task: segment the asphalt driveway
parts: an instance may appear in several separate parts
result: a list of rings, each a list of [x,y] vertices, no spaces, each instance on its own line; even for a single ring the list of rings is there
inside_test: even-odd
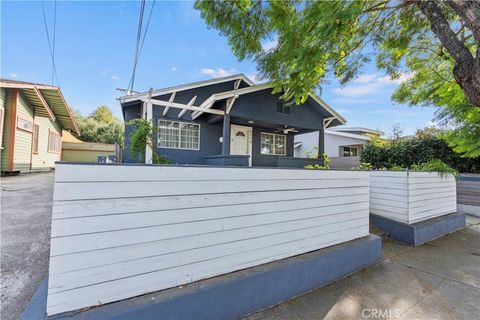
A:
[[[1,320],[18,319],[33,295],[41,281],[46,276],[48,269],[51,213],[53,182],[54,175],[50,173],[40,173],[9,177],[1,177],[1,201],[0,205],[1,215]]]

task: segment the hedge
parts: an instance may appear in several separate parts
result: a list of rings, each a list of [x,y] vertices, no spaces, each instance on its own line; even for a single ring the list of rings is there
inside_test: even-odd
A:
[[[421,139],[413,138],[385,144],[373,143],[366,145],[361,155],[361,162],[370,163],[374,169],[391,168],[395,166],[410,168],[414,165],[428,162],[434,159],[439,159],[453,168],[462,173],[480,173],[480,157],[474,158],[463,158],[452,150],[445,141],[437,138]]]

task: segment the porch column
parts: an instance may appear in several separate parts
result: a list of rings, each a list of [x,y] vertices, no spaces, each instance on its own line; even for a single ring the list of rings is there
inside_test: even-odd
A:
[[[143,105],[145,119],[148,123],[152,121],[152,103],[148,103],[144,102]],[[147,143],[145,151],[145,164],[152,164],[153,162],[153,152],[151,147]],[[153,143],[153,137],[150,137],[150,142]]]
[[[223,128],[222,147],[222,155],[229,155],[230,153],[230,114],[226,114],[224,115],[223,124]]]
[[[318,158],[321,159],[322,159],[322,155],[324,154],[325,150],[324,132],[324,130],[322,129],[319,130],[318,147]]]

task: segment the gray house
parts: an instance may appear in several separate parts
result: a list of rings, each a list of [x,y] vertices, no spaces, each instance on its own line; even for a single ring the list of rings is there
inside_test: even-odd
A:
[[[124,96],[120,98],[123,115],[125,122],[142,117],[148,120],[153,120],[158,129],[157,135],[153,138],[157,154],[165,156],[174,163],[183,164],[288,167],[302,167],[306,164],[319,162],[319,159],[294,158],[294,135],[323,130],[329,127],[343,124],[347,122],[325,102],[313,94],[300,106],[286,104],[279,98],[280,94],[273,94],[270,84],[256,85],[243,74],[236,75]],[[139,158],[129,154],[130,137],[134,127],[126,125],[125,135],[125,162],[139,162]],[[321,155],[324,149],[324,134],[319,134],[318,145]],[[152,153],[146,148],[145,163],[151,163]]]

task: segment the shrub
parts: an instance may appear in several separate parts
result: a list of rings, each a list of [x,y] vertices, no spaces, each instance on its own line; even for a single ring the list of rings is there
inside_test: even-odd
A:
[[[361,162],[370,163],[374,169],[390,169],[396,166],[409,169],[415,165],[428,163],[435,159],[437,159],[456,170],[460,172],[480,173],[480,157],[474,158],[464,158],[452,150],[444,140],[434,137],[427,137],[424,139],[417,138],[400,140],[394,143],[378,144],[380,143],[371,143],[366,145],[361,155]]]
[[[316,164],[312,165],[308,165],[304,166],[304,168],[309,169],[326,170],[330,168],[330,160],[329,156],[325,153],[322,155],[323,165]]]
[[[429,162],[417,165],[412,166],[412,171],[417,171],[438,172],[442,177],[446,175],[447,174],[454,174],[452,175],[457,176],[459,175],[458,171],[451,167],[446,164],[440,160],[436,159],[434,159],[430,161]]]
[[[138,157],[142,163],[145,161],[145,150],[147,145],[151,147],[152,151],[152,162],[155,164],[168,164],[172,162],[163,155],[158,155],[155,147],[153,143],[152,138],[154,135],[155,127],[152,122],[144,119],[135,119],[128,122],[127,125],[136,127],[134,131],[132,132],[130,142],[130,154],[134,157]]]

